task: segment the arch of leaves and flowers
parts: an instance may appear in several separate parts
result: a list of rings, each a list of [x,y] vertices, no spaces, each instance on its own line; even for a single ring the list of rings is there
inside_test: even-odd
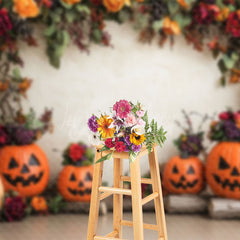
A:
[[[50,64],[57,68],[60,67],[61,58],[65,50],[70,43],[75,45],[82,51],[89,51],[90,47],[92,43],[99,44],[106,46],[110,46],[110,35],[105,28],[105,21],[112,20],[119,23],[128,22],[132,24],[136,30],[140,33],[139,40],[143,42],[150,42],[155,37],[159,39],[159,44],[163,45],[168,38],[172,44],[176,35],[182,34],[188,42],[198,51],[202,51],[204,47],[212,52],[213,56],[218,59],[218,65],[222,74],[220,83],[224,83],[228,80],[233,83],[240,82],[240,63],[239,59],[240,35],[240,0],[234,0],[118,0],[10,0],[0,0],[0,50],[1,76],[0,89],[3,90],[7,88],[9,79],[2,70],[8,68],[10,64],[24,65],[21,56],[21,52],[19,48],[19,42],[23,41],[31,47],[37,47],[38,41],[34,35],[34,29],[40,24],[44,26],[43,35],[46,41],[47,48],[45,50],[48,56]],[[19,71],[14,70],[15,78],[21,79]]]

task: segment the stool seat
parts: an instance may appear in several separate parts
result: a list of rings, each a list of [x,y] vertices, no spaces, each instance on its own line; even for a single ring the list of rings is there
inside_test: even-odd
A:
[[[153,230],[158,232],[158,240],[167,240],[167,235],[164,210],[162,195],[161,183],[159,170],[159,166],[157,158],[156,145],[154,145],[150,155],[146,146],[143,146],[135,161],[130,163],[130,176],[123,176],[123,159],[128,159],[129,157],[127,152],[113,152],[114,169],[113,180],[113,187],[102,186],[103,162],[96,163],[99,159],[112,152],[110,151],[99,151],[103,146],[96,146],[96,150],[91,199],[88,228],[87,240],[105,240],[109,239],[114,240],[126,240],[122,238],[122,226],[133,227],[134,233],[134,240],[144,240],[143,228]],[[113,194],[113,232],[110,233],[102,237],[96,235],[99,210],[99,202]],[[151,224],[143,223],[143,217],[142,206],[152,200],[154,200],[157,225]],[[132,205],[133,221],[123,220],[123,195],[127,195],[132,197]],[[149,162],[151,178],[141,178],[140,167],[140,157],[149,154]],[[142,199],[141,183],[147,184],[151,184],[152,186],[153,193]],[[124,189],[123,186],[124,181],[131,183],[131,189]]]

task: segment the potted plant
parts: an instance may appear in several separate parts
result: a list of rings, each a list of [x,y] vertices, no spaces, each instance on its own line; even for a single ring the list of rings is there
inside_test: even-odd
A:
[[[38,119],[33,109],[25,114],[21,104],[22,98],[26,98],[26,92],[30,87],[32,82],[30,79],[21,77],[18,71],[14,70],[12,75],[10,75],[7,66],[4,71],[1,65],[0,70],[1,77],[0,78],[0,176],[4,186],[5,192],[12,190],[17,192],[22,196],[27,197],[36,195],[42,193],[47,185],[49,177],[49,166],[47,158],[45,154],[40,147],[34,144],[45,132],[53,130],[51,120],[52,116],[52,112],[46,109],[44,113]]]
[[[240,199],[240,111],[234,112],[232,110],[228,110],[228,111],[220,113],[218,121],[212,121],[210,128],[209,137],[212,141],[216,141],[218,142],[213,148],[210,152],[207,158],[206,165],[206,176],[207,182],[214,193],[219,196],[229,198]]]
[[[92,166],[94,158],[94,154],[92,149],[80,141],[79,143],[73,143],[68,146],[64,151],[63,156],[63,163],[64,167],[60,173],[58,179],[58,184],[57,182],[59,192],[65,200],[75,202],[89,202],[91,197],[91,193],[93,172],[93,166]]]
[[[183,128],[184,131],[174,142],[178,149],[181,154],[173,157],[166,163],[163,174],[163,184],[167,191],[171,193],[180,194],[188,193],[193,194],[199,193],[203,189],[204,183],[204,168],[202,163],[198,157],[197,157],[203,149],[202,140],[203,142],[203,133],[200,129],[196,132],[193,131],[192,123],[188,114],[184,110],[183,113],[187,123],[187,128]],[[203,119],[205,122],[205,117]],[[179,122],[177,123],[181,126]]]

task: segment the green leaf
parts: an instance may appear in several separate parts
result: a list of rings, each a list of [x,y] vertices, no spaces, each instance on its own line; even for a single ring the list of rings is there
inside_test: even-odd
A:
[[[173,15],[179,10],[180,6],[177,2],[176,0],[169,0],[168,3],[167,3],[170,14],[171,15]]]
[[[191,23],[192,20],[191,17],[182,15],[183,14],[179,13],[175,15],[174,20],[179,24],[180,28],[183,28],[187,26]]]
[[[227,72],[227,68],[226,68],[224,63],[222,59],[220,61],[219,59],[218,66],[219,68],[222,73],[226,73]]]
[[[224,64],[227,69],[232,69],[234,66],[238,58],[238,55],[236,54],[231,54],[231,56],[226,55],[228,54],[223,54],[222,59]]]
[[[102,41],[102,32],[98,29],[94,29],[93,33],[93,37],[95,41],[99,43],[100,42]]]
[[[96,162],[95,164],[101,162],[105,161],[106,160],[110,160],[112,158],[113,152],[110,153],[101,158],[97,161]]]
[[[109,149],[106,145],[102,147],[100,151],[101,152],[108,150],[110,150],[110,147]]]
[[[65,3],[64,1],[60,0],[61,5],[65,8],[67,9],[71,9],[72,7],[72,5],[70,4]]]
[[[122,11],[119,12],[118,17],[119,21],[122,23],[128,21],[130,18],[130,13],[127,11],[122,10]]]
[[[56,29],[56,28],[55,24],[50,25],[48,28],[45,29],[44,34],[46,37],[50,37],[51,36],[55,33]]]
[[[21,78],[21,76],[19,68],[14,68],[12,72],[13,72],[13,74],[14,78],[19,79]]]
[[[132,152],[134,151],[129,151],[129,159],[132,164],[135,160],[138,154],[139,153]]]
[[[164,21],[164,19],[158,21],[154,21],[152,26],[154,31],[157,33],[157,31],[158,33],[160,29],[162,29]]]
[[[227,85],[226,84],[226,77],[225,76],[221,76],[220,80],[218,81],[220,81],[220,85],[223,86]]]
[[[76,16],[74,13],[75,12],[69,11],[68,12],[67,11],[65,15],[68,23],[71,23],[75,20]]]
[[[86,13],[88,15],[91,13],[89,7],[84,5],[78,5],[80,4],[76,5],[76,8],[78,12]]]

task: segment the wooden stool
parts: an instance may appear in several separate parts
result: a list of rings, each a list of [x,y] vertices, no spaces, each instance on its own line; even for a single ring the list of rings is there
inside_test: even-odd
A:
[[[117,239],[122,240],[122,226],[132,226],[134,230],[134,240],[144,240],[143,228],[158,231],[158,240],[167,240],[167,235],[164,210],[162,195],[161,183],[156,148],[155,146],[149,156],[149,160],[151,179],[141,178],[140,169],[140,158],[148,153],[147,147],[142,147],[141,151],[136,159],[133,163],[130,163],[130,173],[131,177],[123,176],[123,159],[128,159],[129,157],[127,152],[119,153],[115,151],[113,154],[114,164],[114,174],[113,187],[106,187],[102,186],[103,162],[95,164],[94,169],[92,189],[91,202],[89,216],[88,231],[87,240],[104,240],[108,239],[117,240]],[[113,194],[113,232],[110,233],[103,237],[96,236],[97,224],[99,212],[99,201]],[[147,224],[143,223],[143,217],[142,206],[153,199],[154,199],[157,225]],[[132,207],[133,221],[129,221],[123,220],[123,195],[132,195]],[[141,187],[141,183],[152,184],[153,193],[150,195],[142,199]],[[109,153],[109,151],[99,152],[100,147],[96,148],[95,162],[103,156]],[[123,189],[123,181],[131,182],[131,189]]]

